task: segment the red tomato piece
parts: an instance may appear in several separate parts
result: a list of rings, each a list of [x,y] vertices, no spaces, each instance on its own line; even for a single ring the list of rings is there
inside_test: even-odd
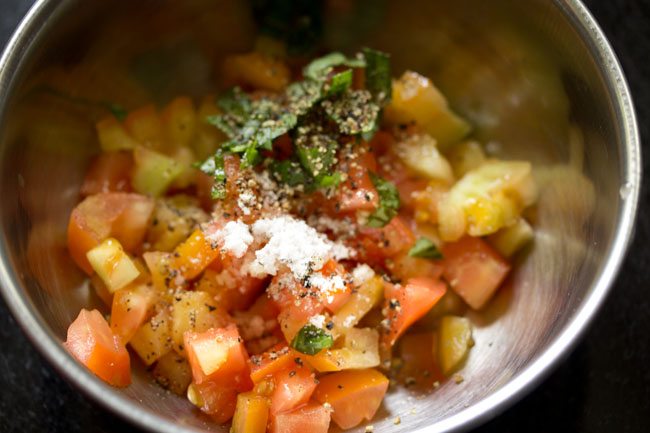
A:
[[[370,152],[366,152],[348,164],[346,181],[341,184],[336,199],[336,210],[342,213],[350,213],[358,211],[374,211],[379,205],[379,197],[376,189],[370,177],[369,172],[370,167],[376,167],[376,163]]]
[[[329,403],[332,408],[332,419],[337,423],[339,427],[345,430],[359,425],[364,419],[370,421],[376,413],[388,388],[389,380],[384,375],[373,369],[366,369],[362,370],[346,370],[322,377],[315,392],[315,399],[322,403]]]
[[[234,388],[242,392],[250,390],[252,385],[248,363],[248,355],[238,331],[236,325],[230,325],[224,328],[213,328],[201,333],[187,331],[184,335],[184,345],[192,372],[194,383],[199,384],[210,381]]]
[[[138,194],[128,193],[100,193],[86,198],[71,212],[67,233],[68,249],[75,263],[89,275],[93,275],[93,270],[86,257],[87,252],[98,245],[108,237],[114,237],[119,241],[126,251],[133,252],[139,248],[145,237],[149,219],[153,210],[154,204],[152,199]]]
[[[511,268],[509,263],[481,238],[467,236],[454,243],[445,244],[442,248],[444,259],[444,270],[443,275],[455,292],[472,308],[478,310],[484,307],[506,277]]]
[[[320,404],[313,402],[289,412],[280,413],[271,417],[271,421],[269,429],[271,433],[327,433],[329,428],[331,414],[330,410]]]
[[[279,371],[273,377],[275,385],[271,398],[270,414],[274,415],[294,409],[304,404],[309,400],[317,385],[314,373],[307,366],[295,364]]]
[[[389,330],[383,334],[383,343],[388,346],[392,346],[401,335],[416,321],[425,315],[439,300],[446,292],[446,284],[438,279],[426,278],[422,277],[420,278],[412,278],[406,281],[404,285],[385,284],[385,306],[387,313],[387,318],[389,326]]]
[[[83,364],[96,375],[109,384],[118,387],[126,387],[131,383],[130,372],[130,358],[125,346],[112,332],[104,317],[96,310],[89,311],[82,308],[78,316],[68,329],[66,342],[64,344],[67,349],[77,360]]]
[[[80,192],[83,197],[104,192],[131,192],[131,173],[134,163],[132,153],[123,151],[117,151],[115,152],[103,152],[92,160],[87,171]]]
[[[361,228],[359,237],[353,242],[353,246],[359,251],[362,261],[366,261],[375,264],[380,264],[387,258],[393,257],[411,248],[416,240],[414,233],[402,217],[396,216],[385,226],[381,228],[373,228],[365,227]]]

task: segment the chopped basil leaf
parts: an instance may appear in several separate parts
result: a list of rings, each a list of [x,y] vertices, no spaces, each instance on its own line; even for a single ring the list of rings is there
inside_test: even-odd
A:
[[[200,166],[200,170],[214,178],[214,184],[211,192],[213,199],[221,199],[225,198],[226,191],[225,186],[226,180],[226,176],[224,162],[223,153],[220,148],[213,156],[209,158]]]
[[[282,161],[273,161],[269,167],[271,172],[276,180],[289,186],[305,185],[311,182],[310,176],[304,169],[299,162],[290,160],[286,160]]]
[[[247,95],[241,91],[240,87],[234,87],[222,95],[216,102],[217,106],[230,115],[240,119],[240,121],[244,121],[250,114],[252,108],[251,101]]]
[[[336,172],[332,174],[325,174],[321,175],[316,178],[316,185],[320,188],[326,188],[335,187],[339,185],[341,181],[341,176],[342,176],[340,172]]]
[[[341,133],[351,135],[366,133],[372,131],[375,126],[379,111],[379,107],[371,102],[372,98],[370,93],[364,90],[354,90],[356,91],[347,92],[340,97],[333,101],[327,100],[322,103],[323,108],[327,114],[338,126]]]
[[[371,179],[379,195],[379,206],[374,213],[370,215],[367,222],[367,226],[377,228],[383,227],[387,224],[397,215],[400,205],[399,194],[397,188],[390,182],[371,172],[370,175]]]
[[[317,81],[321,81],[327,78],[328,75],[335,66],[346,66],[354,68],[361,68],[365,67],[365,61],[361,58],[348,58],[343,54],[339,52],[334,52],[314,60],[305,67],[302,74],[307,78]]]
[[[416,242],[414,246],[409,250],[409,256],[414,257],[424,258],[438,260],[443,259],[443,255],[438,248],[433,242],[426,238],[419,238]]]
[[[338,147],[338,141],[326,132],[320,127],[316,125],[306,125],[298,128],[294,141],[297,156],[305,169],[313,176],[316,177],[328,173],[336,161],[336,151]]]
[[[333,344],[333,340],[332,336],[321,329],[311,324],[308,324],[302,327],[291,343],[291,347],[300,352],[307,355],[314,355],[325,349],[330,348]]]
[[[392,84],[390,58],[388,54],[364,47],[363,52],[366,64],[365,77],[365,84],[366,88],[373,96],[375,102],[381,106],[383,106],[390,101],[392,92]]]
[[[350,68],[346,70],[341,72],[333,75],[328,86],[326,96],[330,96],[342,93],[351,87],[353,78],[353,72]]]

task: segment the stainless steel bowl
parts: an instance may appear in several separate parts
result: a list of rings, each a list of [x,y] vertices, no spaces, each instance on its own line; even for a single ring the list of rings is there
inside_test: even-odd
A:
[[[517,271],[484,314],[475,317],[477,342],[463,373],[463,384],[447,383],[430,395],[420,396],[410,390],[392,390],[374,424],[376,432],[440,432],[467,429],[497,414],[535,386],[572,348],[605,299],[632,235],[640,184],[640,145],[632,102],[620,67],[607,41],[584,6],[578,0],[370,1],[327,1],[327,12],[322,16],[326,46],[351,51],[365,44],[392,52],[397,72],[408,67],[432,76],[451,98],[452,105],[476,124],[476,134],[496,155],[531,159],[544,186],[538,210],[529,217],[535,221],[537,233],[533,247],[519,260]],[[0,63],[0,185],[2,193],[0,274],[3,297],[33,343],[64,376],[101,404],[143,428],[165,432],[209,430],[227,431],[198,415],[187,401],[164,392],[151,382],[144,368],[136,362],[133,385],[124,391],[108,387],[72,359],[61,346],[68,325],[82,306],[100,304],[66,256],[64,237],[67,215],[76,200],[83,167],[96,147],[92,124],[110,101],[133,107],[148,100],[162,101],[178,92],[197,96],[216,89],[219,59],[228,53],[251,48],[256,30],[244,2],[238,0],[163,2],[40,0],[35,4],[8,45]],[[394,416],[402,416],[400,425],[393,425]]]

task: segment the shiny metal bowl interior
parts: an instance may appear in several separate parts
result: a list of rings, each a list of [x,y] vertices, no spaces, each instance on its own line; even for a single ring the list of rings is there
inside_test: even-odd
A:
[[[533,160],[546,185],[534,217],[537,233],[534,245],[519,261],[517,270],[485,314],[474,317],[476,343],[464,371],[463,384],[445,383],[431,395],[397,389],[391,391],[374,424],[375,432],[447,431],[466,428],[497,413],[540,380],[571,347],[603,301],[632,234],[640,181],[640,150],[632,105],[621,70],[603,35],[580,2],[572,0],[412,1],[336,1],[328,1],[323,19],[325,47],[352,51],[365,44],[392,52],[397,73],[407,67],[432,76],[450,98],[453,106],[476,124],[476,133],[492,153]],[[67,215],[76,201],[83,167],[97,147],[91,123],[103,112],[97,102],[116,102],[131,108],[149,100],[160,102],[175,94],[201,95],[217,89],[219,60],[226,54],[251,49],[256,31],[245,2],[234,0],[167,2],[51,1],[38,1],[7,48],[0,69],[0,162],[2,253],[0,268],[3,296],[32,341],[59,371],[95,400],[142,427],[160,431],[227,431],[197,414],[186,401],[160,390],[136,361],[134,384],[124,391],[109,388],[72,360],[61,346],[67,327],[82,306],[101,305],[66,256],[64,238]],[[565,174],[569,159],[591,182]],[[401,425],[392,425],[396,415],[401,416]]]

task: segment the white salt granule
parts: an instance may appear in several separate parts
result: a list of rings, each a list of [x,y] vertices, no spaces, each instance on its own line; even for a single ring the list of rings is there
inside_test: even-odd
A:
[[[339,275],[335,275],[328,277],[323,276],[320,272],[312,275],[309,279],[311,286],[319,289],[320,292],[328,302],[333,302],[335,294],[344,291],[346,287],[346,281]]]
[[[230,221],[222,229],[217,231],[214,235],[214,237],[224,250],[229,252],[235,257],[240,258],[244,255],[253,241],[253,237],[250,232],[248,226],[244,223],[240,221]]]
[[[321,314],[317,314],[319,315],[312,316],[309,320],[310,324],[311,324],[318,328],[323,328],[326,320],[325,316]]]
[[[325,235],[319,233],[303,221],[295,219],[289,216],[278,216],[280,217],[260,219],[252,225],[252,233],[256,240],[267,243],[255,253],[256,259],[250,264],[248,271],[252,276],[259,277],[267,275],[276,275],[279,269],[283,267],[288,267],[297,279],[302,279],[309,274],[312,269],[320,269],[329,258],[339,260],[350,257],[350,253],[348,249],[327,239]]]
[[[374,270],[366,264],[358,264],[352,272],[353,279],[356,285],[360,285],[362,284],[374,276],[375,274]]]

